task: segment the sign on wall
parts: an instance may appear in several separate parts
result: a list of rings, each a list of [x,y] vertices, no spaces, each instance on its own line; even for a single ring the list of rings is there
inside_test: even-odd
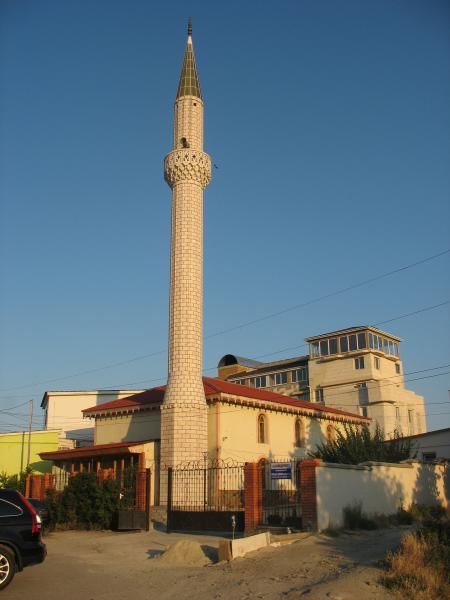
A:
[[[271,462],[271,479],[273,480],[288,479],[292,479],[292,468],[290,462],[282,463],[277,463]]]

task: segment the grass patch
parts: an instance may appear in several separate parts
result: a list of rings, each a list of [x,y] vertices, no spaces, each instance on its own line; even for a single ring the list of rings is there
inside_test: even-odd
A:
[[[394,553],[389,553],[386,560],[387,572],[382,579],[382,583],[388,588],[394,591],[401,597],[410,600],[438,600],[450,598],[450,519],[440,510],[416,508],[415,515],[420,529],[416,532],[407,534],[403,539],[399,550]]]

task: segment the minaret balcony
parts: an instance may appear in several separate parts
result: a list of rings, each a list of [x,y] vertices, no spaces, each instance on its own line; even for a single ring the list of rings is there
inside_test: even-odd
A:
[[[180,182],[187,181],[198,183],[203,189],[207,186],[211,179],[211,160],[208,154],[194,149],[184,148],[175,150],[168,154],[164,161],[164,176],[167,183],[172,188]]]

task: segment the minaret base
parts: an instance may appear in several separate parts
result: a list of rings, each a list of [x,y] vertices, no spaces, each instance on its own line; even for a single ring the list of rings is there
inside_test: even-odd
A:
[[[180,395],[183,399],[183,393],[175,392],[176,403],[170,403],[171,390],[169,383],[164,402],[161,408],[161,438],[160,461],[160,504],[165,505],[167,501],[167,471],[168,467],[177,468],[203,468],[208,458],[208,431],[207,414],[208,410],[202,385],[201,396],[194,394],[198,397],[194,399],[192,387],[185,383],[184,388],[185,401],[180,406]],[[190,499],[195,502],[195,497]]]

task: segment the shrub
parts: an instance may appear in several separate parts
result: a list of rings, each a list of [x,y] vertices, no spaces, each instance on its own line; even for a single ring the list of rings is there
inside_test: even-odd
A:
[[[0,473],[0,488],[11,488],[15,489],[19,491],[23,494],[25,493],[25,484],[27,476],[32,472],[32,468],[28,467],[22,471],[18,474],[13,475],[9,475],[5,472]]]
[[[66,488],[61,492],[49,490],[45,503],[49,513],[49,520],[53,525],[64,524],[79,528],[97,529],[110,529],[114,524],[120,504],[120,484],[111,478],[99,484],[95,473],[80,473],[70,479]]]
[[[349,506],[344,507],[343,511],[344,523],[344,528],[353,530],[357,529],[365,529],[370,530],[377,529],[377,523],[373,519],[369,519],[362,511],[362,504],[357,502],[356,504]]]
[[[357,427],[345,424],[343,430],[337,430],[335,439],[329,440],[318,445],[316,451],[308,455],[312,457],[321,459],[326,462],[346,464],[359,464],[366,461],[397,462],[413,457],[414,453],[412,443],[400,436],[398,432],[395,432],[393,438],[389,440],[384,440],[384,432],[378,424],[373,434],[368,426]]]
[[[411,600],[436,600],[450,597],[450,519],[440,510],[421,507],[414,507],[414,511],[418,518],[420,528],[418,532],[408,534],[403,539],[399,551],[395,553],[389,553],[387,559],[388,571],[382,580],[385,586],[398,592],[401,597],[407,597]]]

